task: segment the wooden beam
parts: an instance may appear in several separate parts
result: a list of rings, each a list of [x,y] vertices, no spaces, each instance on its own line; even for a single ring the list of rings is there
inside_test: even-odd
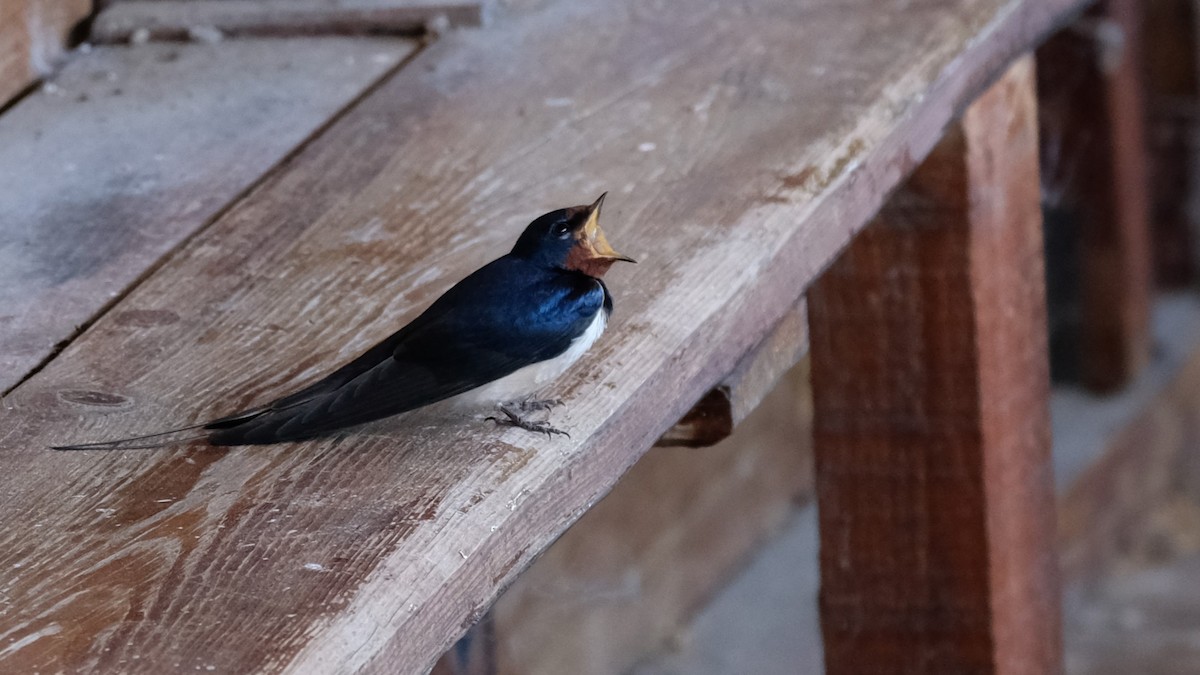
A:
[[[177,40],[227,36],[398,35],[418,34],[458,26],[477,26],[483,23],[484,9],[482,0],[129,0],[113,3],[98,15],[92,27],[92,39],[99,43],[125,42],[132,39]]]
[[[1037,171],[1036,111],[1032,63],[1024,58],[978,100],[902,188],[809,292],[817,487],[821,530],[821,607],[826,665],[829,673],[993,673],[1032,675],[1059,672],[1060,638],[1047,396],[1048,392]]]
[[[1076,353],[1078,377],[1089,387],[1103,392],[1118,389],[1139,373],[1150,357],[1149,306],[1152,289],[1147,163],[1144,127],[1140,0],[1108,0],[1073,25],[1057,34],[1037,51],[1039,65],[1038,82],[1047,203],[1060,226],[1072,229],[1078,239],[1078,325],[1073,339],[1078,349],[1061,352],[1067,358]]]

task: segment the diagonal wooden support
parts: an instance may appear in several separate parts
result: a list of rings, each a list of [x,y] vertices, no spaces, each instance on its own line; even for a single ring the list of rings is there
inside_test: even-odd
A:
[[[821,608],[827,670],[832,674],[937,673],[1047,674],[1060,671],[1059,592],[1054,551],[1054,505],[1047,400],[1048,388],[1033,67],[1026,57],[973,104],[926,161],[808,293],[815,413],[814,427],[821,536]]]

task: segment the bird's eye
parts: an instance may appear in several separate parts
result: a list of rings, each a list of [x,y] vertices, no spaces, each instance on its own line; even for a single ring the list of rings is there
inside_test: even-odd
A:
[[[571,229],[569,222],[564,221],[555,225],[552,231],[555,235],[561,239],[565,239],[569,236]]]

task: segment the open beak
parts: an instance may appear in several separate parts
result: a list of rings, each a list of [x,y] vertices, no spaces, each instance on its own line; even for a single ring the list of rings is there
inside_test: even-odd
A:
[[[580,243],[585,249],[591,258],[610,261],[623,261],[637,263],[630,257],[616,252],[607,241],[605,236],[599,225],[599,217],[607,192],[604,192],[593,204],[588,207],[588,213],[586,222],[579,235]]]

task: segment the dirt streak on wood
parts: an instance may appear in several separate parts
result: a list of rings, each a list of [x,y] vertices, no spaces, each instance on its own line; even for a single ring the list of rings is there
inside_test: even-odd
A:
[[[388,39],[243,41],[218,47],[148,45],[140,49],[97,48],[73,61],[52,83],[0,116],[0,261],[0,392],[12,387],[174,247],[185,240],[414,49],[414,42]],[[119,308],[112,319],[124,330],[139,332],[179,321],[179,305]]]
[[[638,457],[779,322],[809,283],[936,141],[947,122],[1012,58],[1081,4],[1076,0],[942,0],[879,13],[874,2],[765,1],[752,6],[712,2],[685,13],[653,3],[614,1],[547,4],[481,31],[452,31],[416,58],[182,250],[6,401],[0,416],[0,505],[15,516],[0,533],[0,584],[9,602],[0,624],[1,669],[96,669],[159,672],[175,663],[234,671],[417,672],[427,669],[533,559],[617,482]],[[244,450],[53,454],[47,444],[111,437],[197,420],[260,401],[316,376],[391,332],[468,271],[508,249],[522,226],[546,209],[591,199],[605,189],[608,239],[644,262],[609,273],[617,308],[605,338],[552,392],[568,403],[553,419],[573,436],[549,440],[429,409],[330,440]],[[180,320],[151,327],[119,323],[120,311],[175,311]],[[84,405],[59,394],[85,391],[124,407]]]
[[[127,42],[139,31],[146,31],[146,38],[158,40],[185,40],[197,29],[214,30],[229,36],[399,35],[416,34],[458,26],[480,26],[483,21],[483,4],[481,0],[200,0],[130,0],[115,3],[99,13],[92,27],[92,39],[99,43]]]
[[[1060,672],[1060,637],[1050,442],[1036,114],[1032,58],[1024,58],[967,110],[965,116],[808,294],[813,372],[815,454],[821,542],[821,612],[827,672],[836,674],[921,672],[1039,674]]]
[[[1141,371],[1150,356],[1149,307],[1152,288],[1149,207],[1142,68],[1141,0],[1107,0],[1071,27],[1060,32],[1038,50],[1041,120],[1051,208],[1061,209],[1078,234],[1080,288],[1078,340],[1079,373],[1085,385],[1100,391],[1112,391],[1126,384]]]
[[[36,80],[51,73],[63,56],[73,29],[90,14],[91,8],[90,0],[4,0],[0,5],[0,107]]]

